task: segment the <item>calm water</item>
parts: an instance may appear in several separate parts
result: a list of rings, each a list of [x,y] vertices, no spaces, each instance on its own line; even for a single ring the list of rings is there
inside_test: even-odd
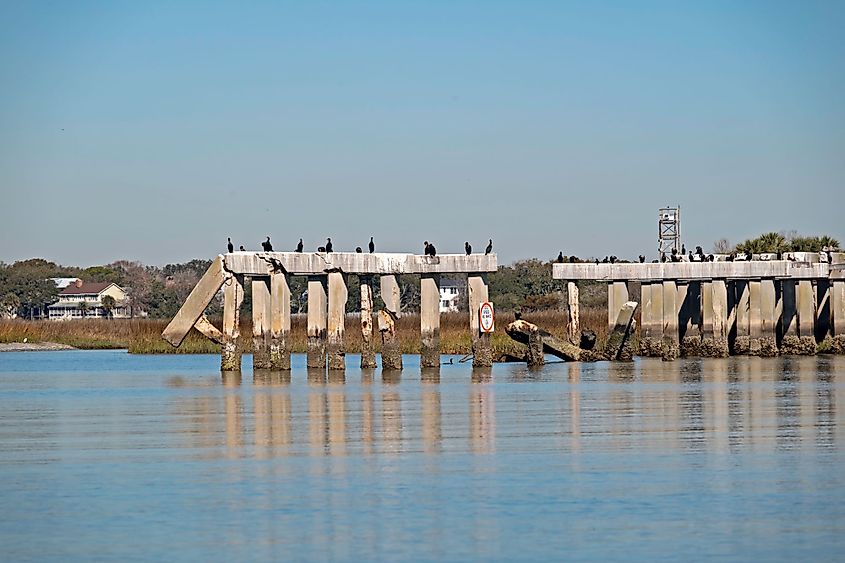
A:
[[[17,560],[449,560],[693,560],[717,557],[732,560],[842,560],[845,550],[845,358],[691,360],[668,363],[643,359],[632,364],[551,364],[537,372],[512,364],[474,373],[467,365],[446,365],[438,372],[421,372],[417,357],[409,356],[400,378],[349,368],[344,380],[308,372],[300,355],[291,374],[253,373],[246,357],[243,377],[220,377],[217,356],[130,356],[123,352],[0,353],[0,560]]]

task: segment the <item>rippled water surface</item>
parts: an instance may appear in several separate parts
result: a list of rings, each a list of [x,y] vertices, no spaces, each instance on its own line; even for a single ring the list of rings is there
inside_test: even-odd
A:
[[[131,356],[123,352],[0,353],[0,560],[398,560],[692,560],[718,557],[731,560],[842,560],[845,545],[845,358],[818,358],[637,361],[632,364],[550,364],[535,372],[520,365],[498,365],[484,372],[456,363],[434,371],[420,370],[417,357],[409,356],[401,376],[361,371],[352,355],[345,376],[306,371],[303,357],[295,357],[292,373],[254,373],[246,360],[243,376],[220,375],[216,356]]]

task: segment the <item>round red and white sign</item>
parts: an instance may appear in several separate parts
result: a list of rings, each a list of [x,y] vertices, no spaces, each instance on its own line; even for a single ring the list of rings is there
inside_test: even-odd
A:
[[[480,305],[479,316],[480,331],[486,333],[490,333],[494,331],[494,310],[491,302],[484,302]]]

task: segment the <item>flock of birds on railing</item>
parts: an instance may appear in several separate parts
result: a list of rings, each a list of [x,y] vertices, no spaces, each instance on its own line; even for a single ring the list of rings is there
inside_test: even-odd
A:
[[[435,257],[437,252],[435,245],[428,241],[424,241],[424,255]],[[329,236],[325,244],[326,245],[317,247],[317,252],[322,253],[330,253],[334,251],[332,240]],[[273,248],[269,235],[261,244],[262,248],[264,252],[273,252]],[[301,237],[295,248],[294,252],[301,253],[304,251],[304,243]],[[493,248],[493,242],[490,238],[485,249],[484,255],[491,255]],[[375,253],[375,248],[374,237],[371,236],[368,245],[369,253]],[[472,245],[466,240],[464,247],[465,252],[467,256],[472,255]],[[234,245],[230,237],[228,237],[227,251],[230,253],[234,252]],[[363,253],[362,246],[356,246],[355,253]],[[244,246],[240,244],[239,251],[246,251]]]

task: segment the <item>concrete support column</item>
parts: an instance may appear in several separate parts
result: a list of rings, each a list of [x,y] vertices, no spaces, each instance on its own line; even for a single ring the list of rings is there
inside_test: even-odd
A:
[[[337,272],[329,272],[328,278],[328,369],[333,370],[345,370],[345,346],[344,342],[346,307],[348,296],[348,292],[344,274]]]
[[[439,308],[440,298],[440,274],[422,274],[420,282],[420,310],[421,332],[421,367],[435,367],[440,365],[440,312]]]
[[[736,312],[736,336],[734,344],[734,354],[748,354],[750,350],[750,297],[749,282],[745,280],[737,280],[734,284],[735,288]]]
[[[271,327],[272,314],[269,278],[265,277],[251,279],[252,295],[252,313],[253,327],[252,331],[253,347],[253,369],[267,369],[271,368],[270,359]]]
[[[239,328],[240,322],[240,309],[244,295],[243,283],[244,279],[241,274],[229,275],[224,283],[223,342],[221,349],[221,371],[241,372],[241,352],[239,344],[240,332]]]
[[[680,345],[681,356],[691,357],[700,355],[701,341],[701,283],[697,281],[692,281],[681,284],[684,288],[684,298],[681,302],[679,293],[679,330],[682,334]]]
[[[845,353],[845,279],[834,279],[831,283],[830,295],[831,325],[834,341],[835,350],[840,353]]]
[[[610,332],[614,329],[620,310],[629,299],[628,294],[627,281],[614,281],[608,283],[608,331]]]
[[[782,310],[783,336],[781,353],[789,355],[810,355],[815,354],[816,348],[815,332],[816,298],[811,280],[782,280]]]
[[[402,370],[402,363],[401,347],[397,335],[396,324],[400,315],[400,293],[397,275],[381,275],[380,281],[381,296],[385,306],[379,313],[379,330],[382,335],[382,369],[387,370]]]
[[[291,324],[291,294],[288,274],[280,273],[275,273],[270,275],[271,323],[270,364],[271,369],[282,370],[291,370],[290,355],[291,342],[290,338]]]
[[[761,355],[762,350],[761,346],[762,332],[762,285],[761,280],[751,280],[748,282],[749,296],[749,347],[748,354],[753,355]]]
[[[679,341],[677,300],[676,282],[673,280],[666,280],[662,281],[663,304],[662,327],[662,357],[664,360],[671,361],[677,358],[679,351]]]
[[[829,279],[815,279],[816,302],[815,341],[820,342],[830,335],[831,331],[831,283]]]
[[[361,369],[371,369],[376,367],[375,351],[373,339],[373,295],[372,278],[368,275],[361,275],[360,280],[361,324],[362,338],[361,360],[360,365]]]
[[[713,346],[711,356],[716,357],[729,357],[728,336],[728,319],[729,315],[727,285],[725,279],[714,279],[711,284],[713,316]]]
[[[581,327],[580,326],[580,313],[579,288],[576,281],[567,281],[567,293],[569,320],[568,335],[570,342],[576,346],[580,344]]]
[[[660,329],[662,322],[662,313],[660,319],[655,319],[652,304],[652,295],[657,289],[657,285],[649,281],[642,281],[641,287],[640,326],[639,353],[642,356],[649,357],[659,355],[659,338],[662,333]]]
[[[488,286],[486,274],[474,273],[468,275],[468,289],[471,337],[472,337],[473,367],[487,367],[492,366],[492,352],[489,333],[481,333],[479,313],[481,304],[488,300]]]
[[[308,276],[307,325],[307,368],[326,368],[327,310],[327,281],[325,276]]]
[[[775,284],[774,279],[768,279],[760,280],[760,333],[761,331],[760,343],[761,349],[760,354],[764,356],[778,356],[778,351],[776,340],[776,330],[777,318],[775,317],[776,297]]]

